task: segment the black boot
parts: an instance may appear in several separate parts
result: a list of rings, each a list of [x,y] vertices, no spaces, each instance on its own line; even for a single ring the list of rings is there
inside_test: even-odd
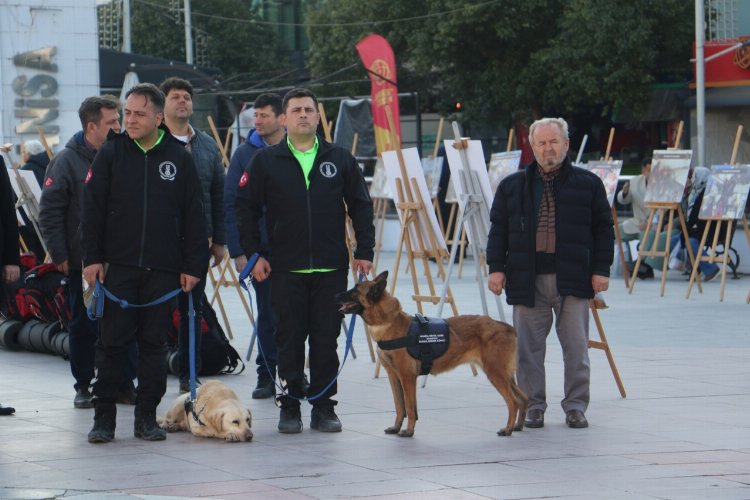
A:
[[[96,403],[95,408],[94,421],[94,425],[88,436],[88,443],[104,443],[111,442],[114,438],[116,423],[116,408],[115,404],[109,403]]]
[[[266,371],[264,367],[264,373],[260,374],[258,377],[257,385],[255,389],[252,393],[252,399],[265,399],[273,397],[276,393],[276,389],[275,382]]]
[[[156,421],[156,413],[155,408],[147,408],[142,406],[136,405],[135,410],[134,433],[134,437],[149,441],[158,441],[166,439],[166,430],[159,427]]]

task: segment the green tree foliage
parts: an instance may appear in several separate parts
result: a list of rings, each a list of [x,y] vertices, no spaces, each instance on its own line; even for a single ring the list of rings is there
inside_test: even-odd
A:
[[[290,69],[289,55],[271,28],[266,25],[249,22],[260,19],[250,8],[248,0],[202,0],[191,2],[192,22],[196,32],[207,35],[207,51],[208,65],[219,69],[225,80],[224,89],[244,89]],[[185,49],[184,20],[182,11],[169,10],[169,3],[137,0],[132,3],[132,52],[176,60],[185,61]]]
[[[451,0],[413,0],[407,3],[388,0],[318,0],[311,9],[307,19],[311,48],[309,62],[313,77],[324,75],[358,61],[355,45],[364,35],[375,32],[383,36],[391,43],[396,55],[401,90],[419,90],[427,96],[430,107],[443,113],[453,110],[456,101],[460,101],[466,118],[478,124],[498,125],[517,113],[528,113],[535,116],[545,113],[597,112],[605,116],[624,106],[637,113],[645,111],[650,98],[649,87],[656,82],[684,82],[689,79],[693,20],[693,3],[680,0],[556,0],[503,0],[489,1]],[[409,17],[420,18],[402,22],[393,21]],[[335,26],[314,26],[320,23],[340,24]]]

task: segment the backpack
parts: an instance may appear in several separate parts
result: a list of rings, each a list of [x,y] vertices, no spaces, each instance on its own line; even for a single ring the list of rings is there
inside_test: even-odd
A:
[[[23,284],[16,293],[16,303],[19,313],[24,320],[34,317],[42,321],[50,323],[59,321],[66,329],[71,315],[67,293],[68,279],[54,264],[48,263],[34,267],[25,273],[23,279]]]
[[[26,321],[33,318],[33,314],[28,309],[24,301],[16,300],[19,296],[19,292],[25,285],[24,279],[26,273],[37,265],[36,258],[33,252],[21,253],[20,260],[20,276],[16,281],[2,284],[3,288],[2,293],[3,299],[0,305],[0,313],[6,318],[22,321]]]
[[[199,375],[240,374],[246,368],[240,356],[231,344],[219,322],[215,312],[204,293],[202,300],[202,315],[200,332],[195,332],[202,335],[201,342],[201,369]],[[169,351],[168,358],[178,351],[178,335],[180,318],[179,309],[176,305],[172,312],[172,324],[168,336]],[[177,375],[177,370],[170,365],[170,370]]]

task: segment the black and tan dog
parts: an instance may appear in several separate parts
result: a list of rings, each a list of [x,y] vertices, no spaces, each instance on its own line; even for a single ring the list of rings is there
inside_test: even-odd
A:
[[[516,352],[516,333],[513,327],[485,316],[463,315],[447,319],[449,342],[447,350],[442,356],[434,360],[430,373],[434,375],[454,368],[465,363],[474,363],[482,367],[488,378],[504,399],[508,408],[507,426],[497,433],[502,436],[510,436],[513,430],[522,431],[528,400],[515,382]],[[405,337],[413,318],[403,311],[399,301],[385,290],[388,274],[386,270],[371,281],[362,281],[347,291],[339,294],[334,298],[340,306],[339,312],[360,314],[370,328],[371,337],[379,343]],[[385,433],[408,437],[412,436],[417,418],[416,385],[422,362],[410,356],[406,348],[391,350],[378,349],[379,357],[388,374],[396,409],[396,419],[393,426],[385,429]],[[401,430],[405,416],[408,420],[406,429]]]

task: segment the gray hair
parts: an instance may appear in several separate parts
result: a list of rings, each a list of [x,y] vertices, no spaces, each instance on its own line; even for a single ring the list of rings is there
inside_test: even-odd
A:
[[[552,124],[557,126],[562,134],[564,139],[569,139],[569,131],[567,122],[562,118],[548,118],[542,118],[533,122],[529,128],[529,139],[532,140],[534,132],[538,127]]]
[[[39,140],[29,140],[24,143],[24,151],[32,155],[38,154],[44,152],[45,148]]]

